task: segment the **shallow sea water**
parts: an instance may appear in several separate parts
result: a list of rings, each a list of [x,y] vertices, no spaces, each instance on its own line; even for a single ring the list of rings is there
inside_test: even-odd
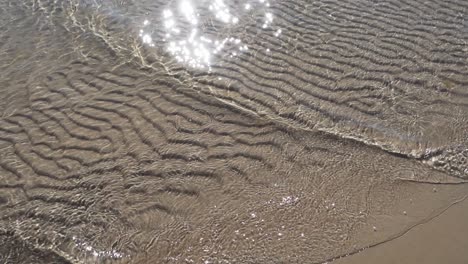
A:
[[[4,0],[0,5],[0,262],[13,263],[324,263],[396,237],[468,195],[465,181],[468,177],[468,5],[463,1],[325,1],[133,0],[34,0],[16,1]]]

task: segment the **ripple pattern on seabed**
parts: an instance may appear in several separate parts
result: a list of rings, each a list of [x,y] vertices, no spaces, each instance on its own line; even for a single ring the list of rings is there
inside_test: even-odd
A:
[[[305,1],[151,1],[37,0],[33,1],[5,1],[0,4],[1,30],[0,41],[1,77],[0,110],[0,259],[25,263],[114,261],[139,263],[160,260],[177,263],[182,261],[234,263],[322,261],[343,255],[385,239],[389,234],[366,240],[359,239],[359,235],[377,215],[389,215],[410,187],[395,182],[402,178],[415,181],[460,182],[468,175],[467,94],[467,5],[462,1]],[[417,222],[434,208],[426,208],[417,216],[403,220],[409,224]]]

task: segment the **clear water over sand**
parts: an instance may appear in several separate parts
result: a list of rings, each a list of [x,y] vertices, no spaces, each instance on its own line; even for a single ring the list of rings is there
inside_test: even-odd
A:
[[[432,218],[468,193],[464,182],[468,177],[468,45],[467,4],[463,1],[257,1],[154,1],[44,0],[8,1],[0,2],[0,175],[0,260],[20,263],[323,263],[399,236],[410,228]]]

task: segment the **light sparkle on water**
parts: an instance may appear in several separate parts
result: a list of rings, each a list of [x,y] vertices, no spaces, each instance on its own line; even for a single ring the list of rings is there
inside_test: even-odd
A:
[[[236,37],[236,34],[229,36],[214,35],[206,30],[206,23],[212,23],[212,20],[222,24],[215,30],[219,31],[234,32],[239,29],[242,19],[246,18],[254,12],[263,13],[263,21],[258,27],[265,28],[271,27],[274,16],[269,7],[270,3],[264,0],[249,0],[242,3],[237,3],[240,8],[233,8],[233,3],[225,0],[206,0],[202,1],[186,0],[178,0],[161,11],[162,25],[164,33],[162,37],[153,36],[151,32],[158,27],[157,23],[152,23],[150,16],[143,21],[139,36],[144,44],[150,47],[160,46],[166,51],[178,62],[190,67],[211,71],[211,67],[214,61],[221,59],[225,56],[236,57],[249,50],[248,45],[243,42],[244,35]],[[273,34],[277,37],[281,34],[281,29],[277,29]]]
[[[126,256],[125,255],[125,254],[114,249],[110,250],[100,250],[96,249],[93,247],[88,243],[84,241],[73,235],[72,239],[77,247],[87,252],[92,254],[95,257],[109,258],[116,259],[120,259]]]

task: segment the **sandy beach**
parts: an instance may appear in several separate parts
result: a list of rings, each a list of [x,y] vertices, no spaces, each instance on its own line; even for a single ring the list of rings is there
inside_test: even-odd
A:
[[[138,263],[325,263],[467,263],[467,202],[457,202],[468,194],[468,3],[464,0],[294,0],[290,1],[218,0],[2,0],[0,6],[0,263]]]
[[[468,233],[468,228],[466,224],[468,220],[468,199],[452,206],[441,214],[435,217],[428,222],[413,228],[402,236],[396,239],[375,247],[367,249],[359,253],[332,262],[330,263],[343,264],[382,263],[383,264],[407,264],[422,263],[433,264],[446,263],[461,264],[468,263],[468,254],[466,250],[468,247],[468,241],[466,237]]]

